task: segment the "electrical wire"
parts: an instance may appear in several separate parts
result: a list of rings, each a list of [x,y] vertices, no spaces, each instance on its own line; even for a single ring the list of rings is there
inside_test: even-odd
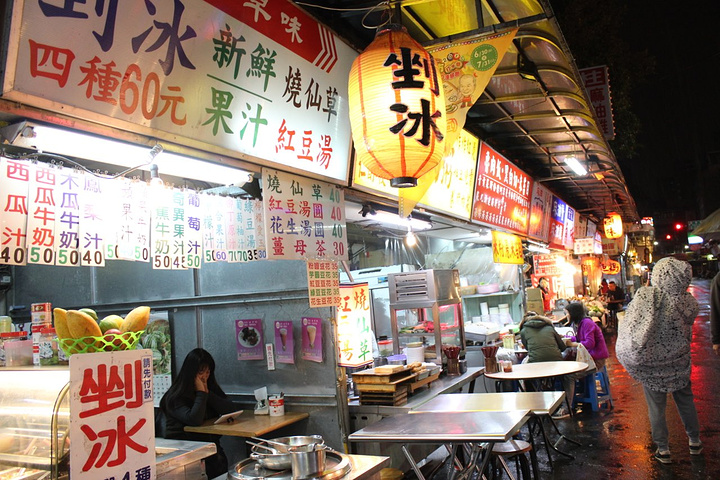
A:
[[[355,12],[366,11],[366,12],[361,21],[362,26],[367,29],[378,29],[392,22],[393,18],[391,3],[401,3],[401,0],[393,2],[385,0],[371,7],[341,8],[312,4],[305,2],[293,2],[296,4],[301,6],[321,9],[330,11],[347,12]],[[386,19],[377,25],[370,25],[366,23],[367,17],[378,10],[382,10],[382,14]]]

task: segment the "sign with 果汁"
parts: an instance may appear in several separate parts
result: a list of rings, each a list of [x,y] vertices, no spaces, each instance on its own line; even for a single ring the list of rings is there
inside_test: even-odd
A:
[[[274,170],[263,168],[263,199],[265,230],[268,258],[296,260],[305,259],[332,260],[348,260],[348,252],[345,217],[344,216],[344,193],[342,189],[331,184]]]
[[[371,363],[373,359],[372,345],[373,333],[370,327],[371,322],[369,290],[367,282],[353,285],[341,285],[340,290],[341,299],[337,308],[338,363],[338,365],[346,367],[357,367]]]
[[[494,263],[511,264],[515,264],[522,265],[524,262],[522,241],[519,236],[493,230],[492,237],[493,259]]]
[[[41,1],[14,2],[2,93],[7,99],[174,142],[218,149],[230,157],[256,158],[283,168],[347,183],[351,141],[348,107],[347,79],[356,52],[301,9],[286,0],[182,0],[166,1],[126,0],[121,2]]]
[[[70,356],[70,444],[70,468],[74,480],[84,480],[136,478],[154,479],[156,463],[153,391],[153,359],[151,349],[77,354]]]
[[[532,181],[529,176],[484,142],[482,142],[478,163],[476,184],[474,194],[472,212],[472,220],[496,226],[522,234],[527,234]]]

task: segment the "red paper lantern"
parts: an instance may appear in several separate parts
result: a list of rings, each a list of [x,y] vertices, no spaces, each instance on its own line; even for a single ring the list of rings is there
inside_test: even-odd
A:
[[[417,179],[429,171],[441,161],[444,153],[444,138],[446,130],[445,105],[442,87],[433,58],[425,49],[408,34],[403,26],[391,25],[377,33],[376,39],[354,60],[349,78],[349,110],[353,139],[358,160],[377,176],[389,180],[393,187],[409,187],[417,185]]]
[[[621,216],[617,213],[611,211],[603,220],[604,229],[606,238],[611,239],[620,238],[623,234],[623,229],[622,220]]]

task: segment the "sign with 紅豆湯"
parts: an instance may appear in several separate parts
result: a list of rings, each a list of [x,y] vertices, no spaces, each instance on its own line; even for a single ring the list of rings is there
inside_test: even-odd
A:
[[[299,8],[284,0],[245,1],[225,0],[179,0],[160,2],[129,0],[122,2],[15,2],[3,87],[3,98],[151,136],[222,151],[229,156],[253,157],[280,167],[347,183],[351,134],[347,106],[347,78],[356,52]]]

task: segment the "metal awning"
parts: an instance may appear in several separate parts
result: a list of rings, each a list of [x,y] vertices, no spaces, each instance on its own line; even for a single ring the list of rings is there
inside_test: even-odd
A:
[[[476,135],[567,202],[580,213],[597,222],[613,211],[620,213],[625,223],[639,221],[637,208],[616,158],[603,134],[574,60],[548,2],[542,0],[395,0],[387,2],[392,9],[395,23],[402,23],[416,40],[427,46],[519,28],[516,37],[482,96],[469,111],[465,129]],[[379,14],[366,12],[380,2],[346,0],[306,0],[294,2],[361,51],[373,40],[375,31],[362,25],[380,20]],[[581,177],[574,174],[563,160],[572,153],[585,164],[589,174]],[[518,58],[523,64],[524,77],[519,74]]]

